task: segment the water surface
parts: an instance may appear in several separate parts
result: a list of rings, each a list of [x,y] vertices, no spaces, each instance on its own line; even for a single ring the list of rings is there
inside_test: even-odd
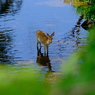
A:
[[[71,54],[82,45],[85,44],[86,40],[86,37],[88,32],[80,27],[78,33],[77,31],[73,37],[71,32],[75,26],[77,21],[80,16],[81,15],[76,14],[76,9],[71,6],[72,5],[66,4],[62,1],[58,0],[8,0],[8,2],[1,0],[2,1],[0,4],[0,63],[11,63],[22,64],[35,63],[36,65],[37,58],[36,41],[37,43],[36,36],[36,32],[37,30],[41,30],[46,32],[50,34],[55,31],[55,35],[53,39],[53,43],[50,45],[49,50],[49,64],[52,71],[59,71],[60,65],[60,63],[64,62],[68,57]]]

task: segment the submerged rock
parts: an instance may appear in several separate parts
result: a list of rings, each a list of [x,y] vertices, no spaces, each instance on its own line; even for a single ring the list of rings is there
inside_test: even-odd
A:
[[[93,26],[94,24],[94,22],[90,20],[86,20],[81,24],[82,28],[84,28],[86,30]]]

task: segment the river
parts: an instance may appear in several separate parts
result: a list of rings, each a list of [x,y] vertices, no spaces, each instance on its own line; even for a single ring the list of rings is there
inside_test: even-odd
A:
[[[50,34],[53,32],[55,32],[55,34],[53,38],[53,42],[50,44],[49,49],[49,58],[46,60],[48,60],[45,64],[48,63],[49,70],[55,71],[59,71],[60,69],[60,64],[64,62],[74,51],[78,49],[83,45],[85,44],[88,32],[81,27],[75,27],[76,23],[78,20],[80,16],[80,15],[76,13],[76,10],[72,5],[64,3],[62,0],[1,0],[0,3],[0,63],[5,64],[3,63],[20,64],[26,64],[33,63],[37,64],[37,61],[39,61],[37,54],[36,44],[37,42],[36,36],[36,32],[37,30],[41,30],[49,34]],[[46,67],[43,63],[41,66]],[[43,51],[43,46],[42,48],[42,53]],[[75,31],[74,33],[71,31]],[[78,33],[77,31],[78,29]]]

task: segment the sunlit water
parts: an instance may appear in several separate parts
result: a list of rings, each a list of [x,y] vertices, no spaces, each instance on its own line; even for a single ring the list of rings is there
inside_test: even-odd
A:
[[[23,64],[34,63],[36,64],[37,57],[36,42],[37,42],[36,37],[36,32],[37,30],[41,30],[46,32],[50,34],[55,31],[55,35],[53,39],[53,43],[49,46],[49,51],[50,67],[52,71],[59,71],[60,69],[60,63],[64,62],[66,58],[82,45],[85,44],[86,39],[87,31],[86,31],[80,27],[80,31],[74,36],[73,37],[71,36],[72,32],[71,32],[74,27],[75,27],[76,23],[77,22],[80,15],[76,14],[76,9],[72,7],[72,6],[68,4],[64,4],[64,2],[59,0],[12,0],[8,0],[8,4],[4,5],[5,4],[4,0],[0,0],[3,2],[0,5],[0,63],[6,63]]]

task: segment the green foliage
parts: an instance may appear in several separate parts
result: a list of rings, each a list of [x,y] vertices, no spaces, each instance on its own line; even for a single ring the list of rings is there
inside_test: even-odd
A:
[[[95,0],[62,0],[66,3],[70,3],[71,4],[76,8],[77,8],[77,13],[82,14],[80,15],[84,15],[84,18],[87,19],[93,20],[95,23]]]
[[[95,21],[95,1],[93,0],[88,0],[90,1],[86,0],[82,0],[84,3],[86,3],[86,5],[78,6],[77,7],[77,13],[81,13],[79,14],[84,15],[85,19],[90,19],[94,21]],[[78,0],[80,1],[82,1],[80,0]]]
[[[72,56],[71,57],[64,65],[63,63],[62,70],[63,75],[61,81],[58,86],[60,86],[56,88],[59,89],[59,90],[62,94],[59,95],[95,95],[95,28],[92,29],[88,31],[90,31],[89,41],[87,47],[86,47],[84,51],[84,49],[76,53]]]
[[[17,68],[12,68],[12,67],[10,68],[5,66],[1,66],[0,71],[0,94],[3,95],[47,95],[47,89],[44,89],[48,87],[45,86],[45,81],[44,81],[42,77],[41,79],[41,73],[37,72],[39,71],[34,71],[30,68],[27,69],[23,68],[25,69],[19,68],[19,70],[17,66]]]

